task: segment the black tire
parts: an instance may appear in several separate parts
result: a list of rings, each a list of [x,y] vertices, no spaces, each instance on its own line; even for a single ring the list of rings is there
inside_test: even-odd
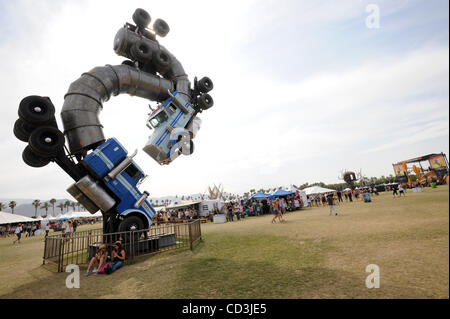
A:
[[[17,119],[14,125],[13,132],[15,136],[15,137],[24,142],[28,142],[30,136],[35,127],[29,125],[21,119]]]
[[[165,37],[169,32],[170,31],[170,27],[168,25],[165,21],[161,19],[156,19],[153,25],[153,29],[157,35],[161,37]]]
[[[38,128],[31,133],[29,140],[29,145],[32,151],[38,155],[45,157],[55,157],[59,152],[63,151],[65,141],[63,133],[56,128],[51,126],[44,126]]]
[[[212,98],[209,94],[202,94],[198,99],[198,105],[201,109],[205,110],[211,108],[214,104],[214,102]]]
[[[19,118],[32,125],[43,125],[51,123],[54,119],[55,109],[51,100],[47,97],[36,96],[32,95],[24,98],[20,103],[18,111]]]
[[[24,162],[28,165],[32,167],[37,167],[35,168],[46,166],[50,161],[48,158],[44,158],[34,153],[31,149],[29,145],[27,145],[24,150],[22,154],[22,158]]]
[[[151,18],[148,12],[143,9],[139,8],[134,11],[132,18],[133,20],[139,28],[144,29],[150,24],[151,20]]]
[[[139,217],[135,216],[128,216],[130,217],[125,217],[125,219],[119,223],[118,230],[118,232],[127,232],[132,230],[136,230],[136,231],[144,229],[144,225],[142,221]],[[134,227],[135,229],[132,228]]]
[[[130,51],[131,56],[136,60],[142,62],[146,62],[151,60],[152,58],[152,52],[150,47],[144,41],[140,40],[138,41],[137,41],[131,46]]]
[[[142,234],[143,233],[138,231],[144,229],[144,225],[142,221],[139,217],[135,216],[128,216],[130,217],[125,217],[125,219],[119,223],[118,230],[119,234],[121,232],[128,232],[133,230],[137,231],[136,232],[133,237],[134,242],[138,241]],[[122,243],[127,244],[125,243],[130,243],[131,239],[131,235],[127,233],[123,234],[120,234],[121,238],[123,239]]]
[[[190,142],[190,147],[188,156],[189,155],[191,155],[194,151],[194,144],[192,140],[188,141]],[[183,155],[184,153],[183,154],[183,149],[181,146],[180,150]]]
[[[197,82],[197,86],[198,90],[202,93],[207,93],[213,89],[213,83],[211,79],[207,77],[204,77]]]
[[[165,71],[168,69],[171,63],[171,59],[170,55],[166,52],[162,50],[158,50],[153,53],[152,61],[153,59],[153,64],[155,65],[156,69],[158,72]]]

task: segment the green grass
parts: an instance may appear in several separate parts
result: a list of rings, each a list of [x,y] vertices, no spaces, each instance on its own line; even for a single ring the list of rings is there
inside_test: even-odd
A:
[[[55,273],[54,264],[42,265],[43,243],[41,238],[24,238],[21,245],[11,245],[12,239],[0,239],[0,298],[449,298],[449,186],[441,186],[436,189],[427,189],[422,193],[407,192],[407,197],[393,199],[389,192],[373,198],[373,203],[353,202],[336,206],[340,216],[329,216],[327,207],[311,208],[285,215],[287,222],[282,224],[270,224],[272,216],[251,217],[239,222],[220,224],[202,224],[202,240],[194,250],[175,251],[139,258],[135,263],[124,267],[110,276],[105,275],[81,277],[81,289],[67,289],[65,285],[66,273]],[[365,284],[366,274],[365,269],[368,264],[376,264],[380,267],[381,285],[380,289],[366,289]]]

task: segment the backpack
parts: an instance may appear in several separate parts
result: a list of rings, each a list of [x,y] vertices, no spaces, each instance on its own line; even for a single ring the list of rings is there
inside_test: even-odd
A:
[[[113,272],[111,265],[111,263],[108,263],[107,266],[106,265],[104,272],[105,270],[105,274],[109,275],[110,274]]]
[[[98,269],[98,274],[110,274],[111,272],[111,268],[110,263],[106,263],[106,264],[102,266],[102,267]],[[106,269],[109,268],[109,273],[106,272]]]

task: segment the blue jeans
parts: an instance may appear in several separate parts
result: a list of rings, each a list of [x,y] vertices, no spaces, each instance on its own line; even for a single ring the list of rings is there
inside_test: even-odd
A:
[[[115,271],[123,266],[123,261],[120,261],[116,262],[111,262],[110,266],[111,265],[112,272],[116,272]]]

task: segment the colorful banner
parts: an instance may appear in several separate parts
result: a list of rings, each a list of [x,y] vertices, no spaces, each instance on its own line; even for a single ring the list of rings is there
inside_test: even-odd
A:
[[[413,165],[413,170],[418,178],[422,177],[421,176],[421,172],[419,168],[415,165]]]
[[[430,165],[432,169],[436,169],[438,170],[447,168],[447,166],[444,157],[441,155],[435,155],[437,156],[430,157],[429,160]]]
[[[394,164],[393,166],[395,174],[395,176],[406,176],[406,172],[402,164]]]

